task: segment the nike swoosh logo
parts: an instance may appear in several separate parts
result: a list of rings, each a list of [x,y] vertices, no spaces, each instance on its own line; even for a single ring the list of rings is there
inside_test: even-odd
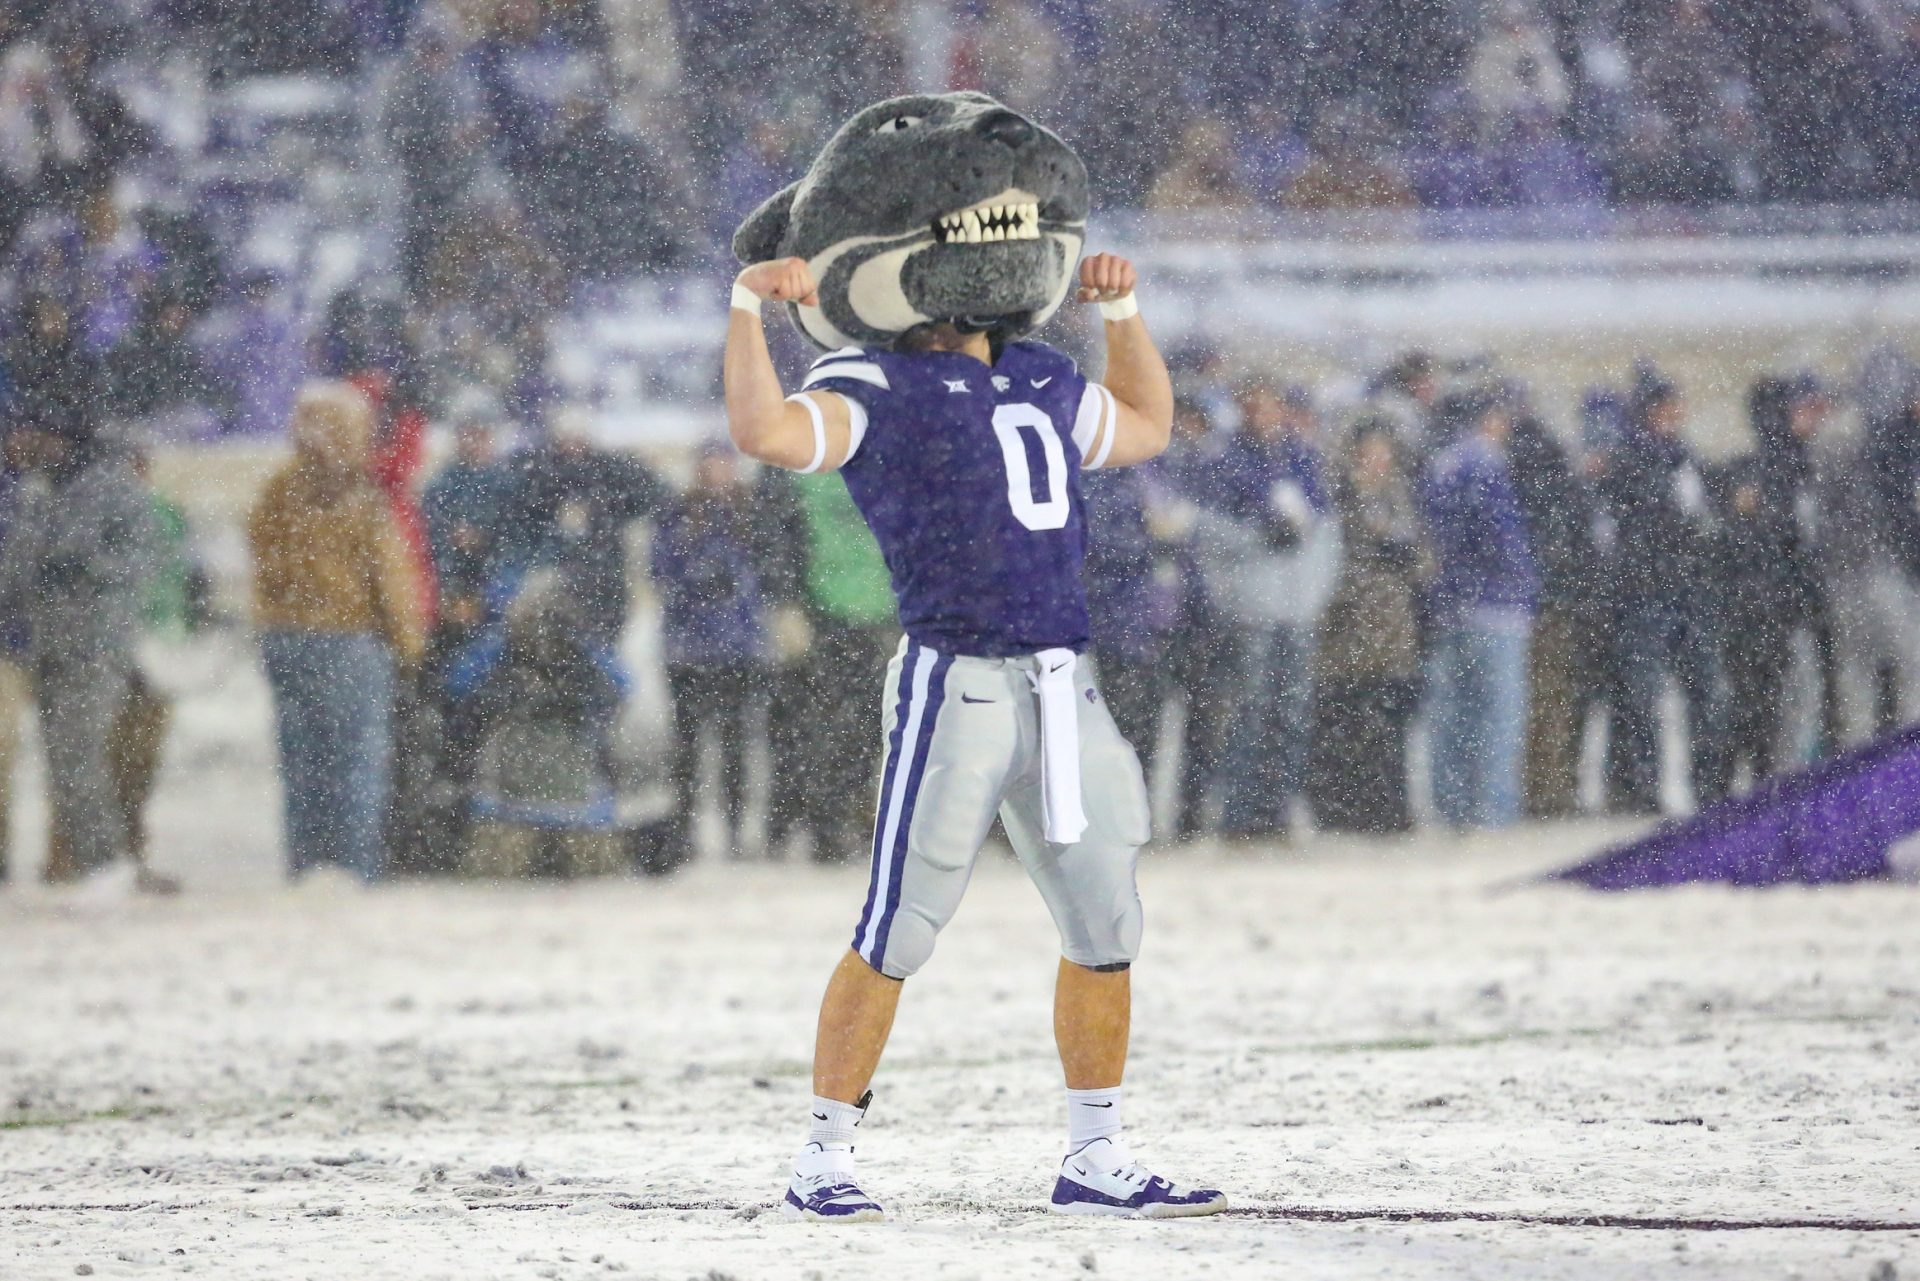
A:
[[[1052,376],[1049,377],[1040,379],[1030,379],[1031,386],[1035,389],[1042,389],[1052,381]]]
[[[826,1115],[817,1112],[812,1114],[815,1119],[824,1122],[828,1119]]]
[[[1086,1103],[1082,1105],[1101,1108],[1110,1108],[1115,1105],[1111,1102],[1106,1102],[1102,1103]]]
[[[1057,672],[1066,668],[1069,664],[1067,662],[1063,662],[1053,666],[1049,670],[1050,673]]]
[[[1077,1164],[1072,1167],[1077,1175],[1084,1177],[1090,1177],[1090,1171]]]
[[[962,698],[963,703],[974,704],[989,704],[995,702],[996,700],[984,698],[977,698],[963,693]]]

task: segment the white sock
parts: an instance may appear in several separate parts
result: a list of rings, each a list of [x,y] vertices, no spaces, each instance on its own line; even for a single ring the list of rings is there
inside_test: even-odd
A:
[[[863,1109],[857,1105],[816,1096],[811,1099],[809,1144],[817,1143],[825,1147],[849,1147],[853,1144],[856,1128],[863,1114]]]
[[[853,1143],[855,1130],[865,1111],[861,1106],[814,1095],[810,1108],[810,1126],[808,1142],[795,1158],[794,1167],[796,1176],[807,1178],[837,1173],[847,1173],[853,1170]]]
[[[1106,1138],[1117,1141],[1122,1129],[1121,1106],[1122,1086],[1101,1089],[1066,1090],[1069,1131],[1068,1152],[1076,1151],[1095,1139]]]

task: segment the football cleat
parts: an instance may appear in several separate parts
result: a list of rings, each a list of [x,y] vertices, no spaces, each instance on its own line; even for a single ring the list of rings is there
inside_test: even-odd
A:
[[[1107,1137],[1090,1141],[1064,1158],[1049,1208],[1054,1213],[1139,1218],[1172,1218],[1211,1215],[1227,1209],[1227,1201],[1221,1190],[1185,1188],[1146,1170],[1131,1158],[1125,1148]]]
[[[881,1206],[861,1190],[851,1169],[823,1171],[815,1174],[795,1174],[785,1195],[782,1211],[787,1218],[821,1222],[846,1223],[881,1222],[886,1217]]]

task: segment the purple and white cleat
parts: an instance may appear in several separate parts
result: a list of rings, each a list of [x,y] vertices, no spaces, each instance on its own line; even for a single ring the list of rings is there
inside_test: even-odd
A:
[[[851,1147],[823,1149],[819,1144],[810,1144],[795,1161],[795,1171],[781,1207],[785,1217],[815,1222],[842,1223],[882,1222],[885,1217],[882,1207],[859,1188],[853,1166]]]
[[[1125,1148],[1106,1137],[1089,1141],[1064,1159],[1048,1208],[1054,1213],[1139,1218],[1170,1218],[1203,1216],[1218,1213],[1228,1208],[1224,1194],[1219,1190],[1187,1188],[1150,1173],[1133,1160]]]

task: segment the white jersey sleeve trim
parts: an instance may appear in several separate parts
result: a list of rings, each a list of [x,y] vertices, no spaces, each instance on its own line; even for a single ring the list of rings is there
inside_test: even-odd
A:
[[[828,447],[823,413],[816,396],[820,394],[835,395],[847,408],[849,419],[849,440],[846,455],[835,466],[843,466],[857,454],[864,439],[868,423],[867,411],[857,400],[834,393],[816,393],[800,392],[786,397],[788,401],[800,404],[807,411],[812,425],[815,447],[813,456],[809,464],[799,470],[803,473],[817,473],[825,467]]]
[[[814,397],[805,393],[798,393],[787,398],[791,402],[801,404],[807,412],[811,422],[815,446],[812,458],[808,465],[799,469],[803,473],[814,473],[819,471],[824,463],[827,449],[827,441],[822,411]]]
[[[1092,457],[1082,464],[1089,470],[1097,470],[1104,467],[1113,447],[1117,433],[1117,403],[1109,390],[1099,383],[1091,383],[1089,387],[1098,392],[1101,408],[1101,425],[1100,442]]]
[[[828,379],[843,378],[863,382],[884,390],[890,390],[890,385],[885,373],[879,364],[871,361],[835,359],[821,362],[811,369],[803,383],[803,388],[811,388]]]
[[[846,403],[849,415],[849,443],[846,457],[842,462],[842,466],[851,461],[860,450],[868,427],[869,418],[867,408],[854,398],[844,396],[840,398]]]
[[[1103,413],[1099,384],[1089,381],[1085,385],[1076,413],[1071,432],[1072,439],[1084,463],[1094,449]]]

